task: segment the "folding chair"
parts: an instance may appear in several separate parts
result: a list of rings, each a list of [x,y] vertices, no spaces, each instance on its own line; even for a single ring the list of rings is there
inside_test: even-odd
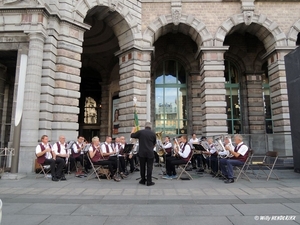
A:
[[[238,171],[238,175],[236,179],[237,182],[239,178],[241,178],[242,175],[246,177],[247,180],[251,182],[251,181],[247,174],[246,174],[252,161],[253,155],[253,151],[254,150],[250,149],[248,151],[248,156],[246,160],[243,165],[239,166],[235,166],[235,169],[239,170]]]
[[[267,177],[267,182],[273,173],[278,181],[279,179],[279,178],[275,172],[273,170],[278,158],[278,152],[276,151],[268,151],[264,157],[262,163],[258,163],[256,164],[259,168],[259,170],[263,171]],[[268,175],[262,168],[266,168],[270,171]]]
[[[37,175],[36,173],[36,179],[41,178],[45,178],[47,179],[51,177],[47,174],[51,171],[50,165],[39,164],[37,161],[37,159],[35,159],[36,171]],[[40,175],[43,174],[43,177],[39,177],[39,175]],[[40,170],[38,173],[37,170],[38,170],[40,169]]]
[[[101,165],[95,165],[92,161],[88,153],[87,152],[87,157],[91,165],[92,169],[92,171],[87,178],[88,181],[92,175],[95,174],[99,181],[101,180],[99,175],[104,175],[109,181],[110,177],[110,173],[108,169]]]
[[[188,160],[186,164],[184,164],[178,165],[178,169],[182,170],[181,171],[181,172],[177,179],[178,180],[180,179],[183,173],[187,174],[191,181],[192,180],[193,180],[192,176],[186,171],[186,169],[188,166],[193,156],[193,151],[192,153]]]

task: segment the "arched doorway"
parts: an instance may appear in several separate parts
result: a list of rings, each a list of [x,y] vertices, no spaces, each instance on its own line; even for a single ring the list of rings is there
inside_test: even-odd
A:
[[[182,134],[188,134],[192,132],[192,122],[190,122],[192,117],[192,107],[191,94],[192,80],[190,76],[192,71],[197,75],[199,75],[199,69],[197,59],[193,58],[197,49],[197,44],[188,36],[178,32],[179,33],[168,33],[162,36],[154,43],[155,49],[155,54],[152,59],[152,99],[154,100],[154,104],[152,104],[152,119],[157,132],[163,131],[164,135],[174,136]]]
[[[165,135],[170,135],[187,134],[187,96],[186,75],[184,67],[176,60],[167,60],[160,63],[155,73],[155,126],[157,132],[163,131]]]
[[[105,137],[112,134],[112,114],[111,116],[113,98],[118,98],[119,88],[118,84],[120,76],[119,75],[119,59],[115,53],[120,50],[118,36],[119,34],[116,27],[125,20],[115,11],[110,11],[108,7],[102,6],[96,6],[89,10],[85,19],[84,22],[91,25],[91,29],[85,32],[84,36],[81,73],[80,72],[81,80],[80,90],[81,94],[79,102],[80,109],[79,120],[79,133],[83,135],[89,142],[93,136]]]
[[[226,37],[224,43],[224,45],[230,46],[228,51],[226,51],[225,56],[226,101],[227,105],[227,117],[228,133],[231,134],[239,133],[254,134],[270,132],[270,129],[266,129],[268,124],[272,123],[272,118],[269,112],[270,108],[269,89],[267,76],[268,76],[266,69],[267,65],[267,61],[261,57],[266,53],[265,44],[252,34],[251,30],[259,30],[259,25],[253,25],[248,26],[244,25],[240,25],[232,29]]]

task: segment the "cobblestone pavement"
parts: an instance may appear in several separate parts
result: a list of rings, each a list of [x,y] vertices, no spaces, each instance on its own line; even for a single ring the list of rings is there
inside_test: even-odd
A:
[[[193,180],[163,180],[159,174],[159,169],[155,168],[153,175],[158,177],[155,186],[148,187],[140,184],[136,180],[138,173],[130,174],[128,178],[118,183],[113,181],[92,179],[87,181],[86,178],[77,178],[72,175],[67,175],[67,181],[53,182],[46,178],[35,179],[35,174],[31,174],[21,180],[0,180],[0,197],[3,202],[3,212],[2,225],[19,224],[25,225],[46,224],[57,224],[74,225],[87,223],[100,225],[121,224],[162,224],[166,225],[187,224],[223,225],[232,224],[240,225],[255,224],[300,224],[300,175],[290,170],[284,170],[276,171],[281,179],[267,181],[261,177],[257,180],[254,176],[250,176],[251,182],[242,179],[232,184],[225,184],[220,180],[205,173],[201,175],[191,172],[194,178]]]

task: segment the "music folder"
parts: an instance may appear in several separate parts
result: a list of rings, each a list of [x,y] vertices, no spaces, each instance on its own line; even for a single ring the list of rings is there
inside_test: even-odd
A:
[[[134,145],[135,144],[125,144],[124,149],[124,151],[122,152],[126,153],[130,153]]]
[[[202,145],[198,144],[193,144],[193,145],[195,149],[195,150],[202,151],[207,151],[205,149]]]

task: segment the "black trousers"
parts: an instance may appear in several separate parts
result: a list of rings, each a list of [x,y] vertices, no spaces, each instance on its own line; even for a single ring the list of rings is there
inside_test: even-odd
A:
[[[128,161],[130,165],[130,172],[132,173],[135,169],[135,165],[138,164],[137,158],[138,156],[137,155],[133,155],[131,159],[129,158],[129,154],[127,157],[127,163]],[[127,165],[127,164],[126,162],[126,167]]]
[[[100,160],[102,161],[93,162],[94,165],[97,165],[108,166],[108,168],[111,174],[112,177],[114,174],[113,163],[114,165],[113,161],[105,160]]]
[[[213,173],[217,173],[219,169],[218,166],[218,157],[216,156],[211,156],[206,158],[207,162],[207,163],[210,167]]]
[[[119,171],[122,172],[126,172],[124,171],[125,165],[125,161],[124,157],[119,157]],[[117,156],[110,156],[108,160],[113,162],[113,167],[116,171],[117,167]]]
[[[139,156],[140,164],[140,170],[141,180],[143,183],[146,179],[148,184],[152,182],[152,174],[154,158],[140,157]],[[146,177],[146,166],[147,168],[147,180]]]
[[[182,159],[179,159],[173,156],[171,156],[166,158],[166,165],[167,175],[172,176],[172,175],[176,175],[176,171],[175,166],[176,165],[186,164],[186,161]]]
[[[56,160],[52,159],[45,159],[44,165],[50,165],[51,173],[52,177],[55,177],[60,178],[64,176],[63,173],[63,168],[65,164],[65,160],[64,160],[61,158],[57,157]]]
[[[72,169],[76,168],[75,167],[75,163],[79,161],[82,167],[84,167],[85,171],[87,172],[89,168],[90,165],[89,164],[85,158],[85,156],[85,155],[83,154],[79,155],[79,156],[75,158],[73,156],[69,157],[72,158],[70,159],[74,158],[74,165],[71,159],[71,170]]]

